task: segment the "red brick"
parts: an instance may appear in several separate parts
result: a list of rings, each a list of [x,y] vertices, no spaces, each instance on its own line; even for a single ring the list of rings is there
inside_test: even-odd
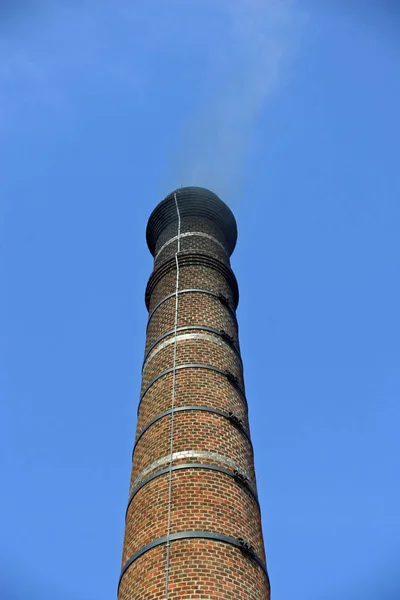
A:
[[[166,543],[156,546],[145,552],[126,569],[126,564],[135,552],[158,539],[181,532],[205,532],[230,537],[221,539],[181,539],[171,541],[168,599],[247,600],[270,600],[269,579],[255,557],[266,565],[259,504],[257,499],[252,446],[249,437],[246,400],[235,310],[238,299],[236,281],[230,269],[229,255],[233,248],[236,228],[233,218],[222,202],[209,192],[195,188],[184,188],[177,191],[181,222],[179,290],[202,289],[214,294],[188,292],[178,294],[178,327],[193,328],[179,331],[176,341],[176,366],[198,364],[217,369],[186,368],[176,371],[174,402],[172,397],[173,373],[158,376],[174,366],[175,295],[164,302],[152,313],[158,303],[176,291],[177,274],[174,260],[178,245],[176,238],[178,223],[174,196],[170,195],[156,210],[149,222],[148,239],[155,256],[154,270],[149,282],[146,295],[150,316],[147,333],[136,437],[137,442],[134,448],[130,491],[131,497],[127,512],[119,600],[160,600],[166,598]],[[195,406],[210,410],[184,410],[163,416],[149,426],[150,421],[172,408],[172,401],[175,408]],[[251,546],[250,552],[236,547],[240,538]],[[237,377],[237,383],[226,376],[225,370]],[[168,509],[171,499],[171,521],[168,530]],[[171,464],[171,442],[173,422],[173,459]],[[220,335],[220,330],[226,331],[232,340]],[[229,413],[239,419],[239,423],[232,422]],[[169,465],[183,467],[169,472]],[[214,295],[222,294],[229,304],[219,297]],[[159,218],[163,209],[165,222]]]

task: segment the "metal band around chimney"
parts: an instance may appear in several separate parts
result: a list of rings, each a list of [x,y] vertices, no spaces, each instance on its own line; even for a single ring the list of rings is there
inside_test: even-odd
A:
[[[228,310],[233,318],[237,328],[237,320],[235,310],[231,306],[228,299],[223,294],[214,292],[208,290],[196,288],[187,288],[189,289],[179,290],[177,294],[196,293],[200,293],[212,296],[220,300]],[[176,294],[177,293],[173,292],[165,297],[156,304],[154,308],[150,312],[148,318],[147,328],[148,328],[150,321],[154,314],[163,303],[171,298],[175,298]]]
[[[223,543],[228,544],[240,550],[257,564],[262,570],[267,579],[269,587],[269,578],[266,566],[263,561],[256,553],[249,543],[240,538],[235,538],[219,533],[207,531],[184,531],[175,533],[169,535],[169,537],[165,536],[152,541],[141,548],[130,557],[122,569],[118,585],[118,591],[123,577],[131,565],[139,558],[147,552],[156,547],[166,544],[168,539],[171,542],[192,539],[200,539],[211,540]]]
[[[216,464],[223,467],[242,474],[250,481],[254,482],[254,489],[256,489],[256,485],[254,473],[248,470],[231,458],[212,451],[185,450],[174,452],[173,457],[174,464],[179,461],[194,462],[205,462],[208,464]],[[171,455],[167,455],[155,460],[146,466],[132,481],[129,489],[129,493],[147,477],[159,469],[163,469],[168,463]]]
[[[234,338],[225,331],[212,328],[204,326],[183,326],[177,328],[176,332],[191,331],[195,331],[206,332],[211,333],[222,338],[235,353],[239,359],[242,364],[242,361],[239,350],[235,344]],[[170,336],[174,335],[175,330],[169,330],[162,335],[153,342],[146,353],[144,358],[142,368],[142,372],[148,358],[152,351],[161,341]]]
[[[199,364],[195,363],[193,364],[185,364],[170,368],[162,372],[153,379],[151,380],[142,393],[140,397],[138,407],[138,411],[139,411],[141,403],[144,397],[150,388],[161,378],[173,372],[178,370],[189,369],[200,369],[209,370],[217,373],[227,377],[230,382],[235,388],[239,390],[243,398],[246,402],[245,393],[241,386],[239,384],[239,380],[234,374],[229,371],[220,369],[214,366],[205,364]]]
[[[243,474],[242,472],[229,470],[216,465],[201,463],[184,463],[172,467],[172,471],[188,470],[193,469],[198,469],[218,472],[227,475],[233,479],[252,495],[258,505],[259,505],[258,496],[256,491],[252,486],[248,477]],[[139,483],[133,490],[129,496],[128,501],[125,518],[126,518],[131,502],[137,493],[150,482],[159,477],[169,473],[170,469],[168,467],[154,473]]]
[[[236,278],[231,268],[224,263],[208,254],[197,252],[185,252],[181,251],[179,255],[179,264],[180,268],[189,267],[203,267],[214,270],[223,277],[231,290],[235,309],[239,301],[239,292]],[[176,263],[175,256],[166,260],[152,272],[148,281],[145,294],[145,301],[147,308],[149,308],[151,296],[156,286],[168,273],[176,271]]]
[[[173,409],[175,410],[170,409],[158,415],[154,418],[142,429],[137,438],[134,445],[132,455],[132,461],[135,449],[142,436],[144,435],[149,428],[157,422],[165,417],[173,413],[193,411],[205,412],[218,415],[223,417],[230,421],[247,439],[251,446],[252,444],[249,434],[240,419],[234,414],[203,406],[192,405],[190,406],[183,406]]]
[[[207,238],[211,241],[220,246],[223,251],[229,259],[229,255],[226,249],[222,243],[214,237],[209,234],[202,232],[187,232],[185,233],[181,233],[179,237],[182,239],[188,237],[194,237],[194,236]],[[165,248],[173,242],[178,240],[178,236],[174,236],[174,237],[170,239],[166,242],[163,245],[158,251],[153,260],[156,261]]]

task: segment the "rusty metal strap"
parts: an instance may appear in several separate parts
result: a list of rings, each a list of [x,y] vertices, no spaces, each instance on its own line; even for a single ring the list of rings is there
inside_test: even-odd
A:
[[[207,531],[184,531],[170,534],[169,539],[170,542],[192,539],[199,539],[210,540],[222,543],[228,544],[238,549],[256,563],[262,570],[267,580],[268,588],[269,586],[269,579],[266,566],[263,561],[256,553],[250,544],[241,538],[235,538],[219,533]],[[167,536],[165,536],[154,540],[141,548],[130,557],[122,569],[118,585],[118,591],[123,577],[131,565],[139,558],[152,549],[167,543]]]
[[[232,269],[218,259],[208,254],[201,252],[184,251],[179,253],[179,265],[181,268],[186,267],[202,267],[213,270],[224,278],[231,292],[234,308],[237,308],[239,300],[239,293],[237,281]],[[156,287],[167,274],[174,272],[176,268],[175,256],[166,260],[160,265],[154,269],[148,281],[145,294],[145,300],[146,306],[149,310],[152,294]]]
[[[154,262],[156,262],[163,251],[172,243],[180,239],[191,237],[200,237],[205,238],[211,241],[219,246],[227,256],[229,260],[229,254],[224,245],[224,244],[214,237],[204,232],[194,231],[188,231],[190,232],[181,233],[179,237],[175,236],[166,241],[158,251],[154,257]]]
[[[234,308],[230,305],[229,301],[223,294],[214,292],[208,290],[193,288],[181,290],[177,293],[181,294],[190,293],[201,293],[209,295],[214,297],[220,300],[224,304],[231,314],[231,315],[237,324],[236,314]],[[151,319],[154,314],[161,305],[166,301],[170,299],[175,297],[175,292],[170,294],[157,303],[156,305],[149,314],[147,327],[148,327]]]
[[[250,436],[243,423],[236,415],[230,412],[229,413],[203,406],[192,405],[190,406],[184,406],[173,409],[175,410],[170,409],[161,413],[151,420],[140,432],[135,442],[132,454],[132,459],[137,444],[148,429],[154,424],[163,418],[174,413],[180,412],[193,411],[207,412],[221,416],[229,420],[248,440],[251,444]]]
[[[210,370],[214,372],[218,373],[226,377],[233,386],[238,389],[242,396],[245,400],[245,393],[243,388],[241,387],[239,379],[232,373],[229,371],[220,369],[211,365],[194,363],[192,364],[185,364],[170,368],[162,372],[153,379],[151,380],[142,393],[139,400],[138,411],[139,411],[141,403],[144,397],[148,391],[158,380],[166,375],[174,372],[175,371],[186,369],[199,369]]]
[[[221,337],[237,355],[241,363],[242,363],[241,355],[235,343],[235,339],[225,331],[221,329],[217,329],[204,326],[183,326],[177,328],[177,332],[188,331],[202,331],[214,334]],[[143,361],[142,372],[148,358],[152,351],[161,341],[175,333],[174,329],[166,332],[155,340],[147,351]]]
[[[248,477],[242,473],[237,471],[232,471],[216,465],[211,465],[203,463],[184,463],[172,467],[173,472],[174,471],[193,469],[200,469],[209,470],[221,473],[233,478],[236,482],[246,489],[251,494],[258,504],[258,498],[256,490],[252,486]],[[129,507],[133,499],[138,492],[149,483],[155,479],[165,474],[169,473],[169,467],[154,473],[145,479],[133,490],[128,499],[128,503],[126,511],[126,516],[129,509]]]

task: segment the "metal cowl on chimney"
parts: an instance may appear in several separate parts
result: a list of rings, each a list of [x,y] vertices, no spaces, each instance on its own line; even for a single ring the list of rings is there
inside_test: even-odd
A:
[[[146,288],[146,300],[149,316],[128,503],[121,575],[118,590],[119,600],[205,599],[212,600],[269,600],[270,594],[257,493],[236,317],[239,296],[237,282],[229,263],[237,238],[236,221],[230,209],[211,191],[197,187],[185,187],[172,193],[156,207],[150,217],[147,229],[147,242],[154,259],[154,268]]]

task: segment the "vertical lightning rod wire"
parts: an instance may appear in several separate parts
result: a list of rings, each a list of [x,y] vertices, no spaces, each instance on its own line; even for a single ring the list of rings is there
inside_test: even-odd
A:
[[[180,251],[181,239],[181,219],[176,192],[174,196],[178,220],[177,250],[175,255],[176,267],[176,282],[175,305],[174,332],[173,374],[172,383],[171,418],[170,449],[168,496],[168,513],[167,532],[166,555],[166,573],[165,598],[168,600],[169,596],[170,553],[171,516],[172,510],[172,475],[173,457],[174,435],[174,412],[175,402],[176,380],[177,345],[178,312],[179,304],[179,278],[180,274],[179,267],[179,260],[178,256]]]

